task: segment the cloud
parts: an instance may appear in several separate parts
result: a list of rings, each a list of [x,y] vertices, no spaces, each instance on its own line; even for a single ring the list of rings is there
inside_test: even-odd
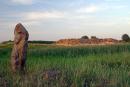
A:
[[[94,13],[100,10],[98,6],[94,5],[89,5],[91,6],[83,7],[77,10],[77,12],[82,13]]]
[[[115,2],[121,1],[123,0],[104,0],[110,2],[117,1]]]
[[[115,10],[115,11],[118,10],[128,8],[128,6],[126,5],[111,5],[107,3],[108,4],[105,3],[101,3],[103,4],[93,5],[94,4],[91,5],[82,7],[76,10],[76,12],[81,13],[85,13],[89,14],[94,13],[106,11]]]
[[[130,24],[130,18],[128,18],[128,24]]]
[[[128,7],[125,5],[114,5],[112,6],[106,6],[105,5],[106,9],[110,10],[114,9],[112,10],[119,10],[117,9],[121,10],[119,9],[124,9]]]
[[[56,11],[51,11],[53,12],[30,12],[25,14],[25,19],[32,20],[36,20],[49,19],[53,19],[51,18],[55,19],[62,18],[64,17],[64,13]]]
[[[14,3],[21,4],[32,4],[33,2],[33,0],[10,0]]]

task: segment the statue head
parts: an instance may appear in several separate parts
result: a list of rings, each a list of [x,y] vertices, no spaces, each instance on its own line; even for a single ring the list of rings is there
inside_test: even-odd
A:
[[[15,33],[15,37],[14,41],[17,45],[21,40],[26,40],[24,41],[28,40],[28,36],[29,36],[27,31],[24,26],[20,23],[18,23],[15,28],[14,35]]]

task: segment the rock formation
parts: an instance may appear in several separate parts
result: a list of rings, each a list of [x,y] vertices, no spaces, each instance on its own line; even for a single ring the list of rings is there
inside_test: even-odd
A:
[[[119,41],[115,39],[109,38],[101,39],[94,37],[90,38],[92,39],[62,39],[56,42],[57,45],[72,46],[73,45],[101,45],[114,44],[119,43]]]
[[[15,37],[14,38],[14,45],[12,50],[11,59],[11,63],[13,72],[20,71],[24,71],[25,69],[25,64],[27,55],[28,41],[29,36],[28,32],[21,23],[20,23],[16,25],[14,32]]]
[[[58,41],[57,40],[56,44],[61,45],[69,46],[74,45],[80,44],[80,40],[78,39],[62,39]]]

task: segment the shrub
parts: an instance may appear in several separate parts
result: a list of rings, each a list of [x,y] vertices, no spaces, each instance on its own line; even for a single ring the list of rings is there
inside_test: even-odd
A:
[[[129,38],[128,34],[123,34],[122,36],[122,40],[126,42],[130,41],[130,36]]]
[[[89,39],[89,37],[87,36],[82,36],[81,39]]]
[[[97,37],[95,36],[91,36],[91,39],[97,39]]]

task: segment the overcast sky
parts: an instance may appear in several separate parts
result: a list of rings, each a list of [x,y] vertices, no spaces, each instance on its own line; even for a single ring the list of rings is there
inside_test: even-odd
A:
[[[79,38],[84,35],[92,36],[96,36],[100,38],[108,38],[106,37],[120,39],[122,34],[126,33],[130,35],[130,0],[0,0],[0,41],[11,40],[9,39],[13,40],[13,32],[16,24],[20,22],[21,23],[22,23],[29,32],[30,34],[30,40],[57,40],[63,38]]]

